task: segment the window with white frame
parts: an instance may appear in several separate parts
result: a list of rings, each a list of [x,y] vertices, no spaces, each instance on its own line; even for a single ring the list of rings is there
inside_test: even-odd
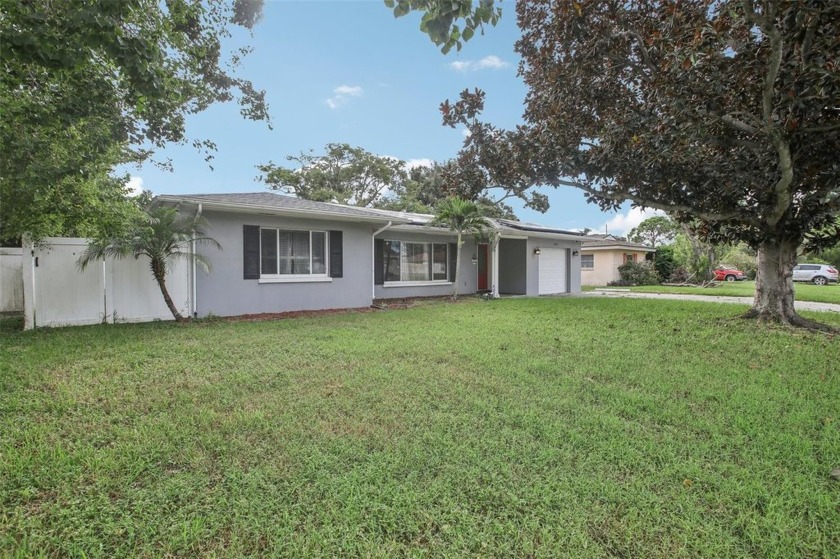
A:
[[[273,228],[260,228],[260,267],[261,277],[327,276],[327,235],[325,231],[305,231],[285,230]]]
[[[588,254],[590,255],[583,254],[585,255],[581,255],[581,269],[594,269],[594,254]]]
[[[384,276],[384,282],[448,282],[449,262],[448,254],[449,248],[447,243],[427,243],[392,241],[385,241],[383,258]]]

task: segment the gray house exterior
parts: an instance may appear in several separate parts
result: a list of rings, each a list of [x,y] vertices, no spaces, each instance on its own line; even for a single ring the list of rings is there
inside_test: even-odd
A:
[[[154,202],[176,205],[183,211],[201,214],[209,224],[207,233],[221,244],[222,250],[199,244],[195,249],[213,263],[210,272],[194,271],[192,313],[196,316],[228,316],[308,310],[369,307],[375,300],[451,295],[453,289],[456,237],[446,229],[427,226],[433,216],[361,208],[306,200],[266,192],[246,194],[161,195]],[[580,252],[583,235],[546,227],[504,220],[490,220],[492,226],[483,242],[467,238],[461,250],[461,264],[457,278],[461,295],[485,292],[495,297],[502,295],[542,295],[580,292]]]

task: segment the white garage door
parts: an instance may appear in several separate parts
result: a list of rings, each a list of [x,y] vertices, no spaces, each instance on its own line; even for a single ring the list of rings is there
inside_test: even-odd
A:
[[[541,248],[539,259],[539,294],[543,295],[561,293],[567,292],[567,249],[551,248]]]

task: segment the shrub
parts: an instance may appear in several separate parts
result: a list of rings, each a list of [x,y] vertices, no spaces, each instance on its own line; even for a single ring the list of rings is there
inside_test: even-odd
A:
[[[656,271],[651,262],[646,261],[642,262],[628,262],[618,267],[620,276],[620,280],[627,283],[627,285],[654,285],[660,283]]]
[[[653,264],[660,281],[667,281],[677,266],[677,262],[674,256],[674,248],[671,246],[662,246],[657,249],[653,260]]]
[[[671,283],[685,283],[689,279],[690,275],[689,271],[685,267],[681,266],[677,266],[672,272],[670,276],[668,281]]]

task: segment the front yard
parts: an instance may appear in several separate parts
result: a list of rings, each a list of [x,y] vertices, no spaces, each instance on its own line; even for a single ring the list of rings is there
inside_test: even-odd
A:
[[[736,320],[731,306],[673,301],[557,298],[428,304],[404,310],[260,322],[124,325],[0,333],[0,555],[96,556],[477,557],[840,557],[840,482],[830,480],[829,471],[840,464],[840,343],[829,336],[762,327]],[[840,325],[840,316],[823,312],[818,319]]]
[[[693,295],[753,297],[755,293],[755,281],[744,281],[742,282],[723,282],[713,287],[682,287],[654,285],[650,286],[621,287],[615,289],[628,289],[635,292],[689,294]],[[796,300],[840,304],[840,287],[836,283],[823,286],[818,286],[806,283],[795,283]],[[608,288],[586,286],[583,291],[591,291],[597,289],[612,289]]]

